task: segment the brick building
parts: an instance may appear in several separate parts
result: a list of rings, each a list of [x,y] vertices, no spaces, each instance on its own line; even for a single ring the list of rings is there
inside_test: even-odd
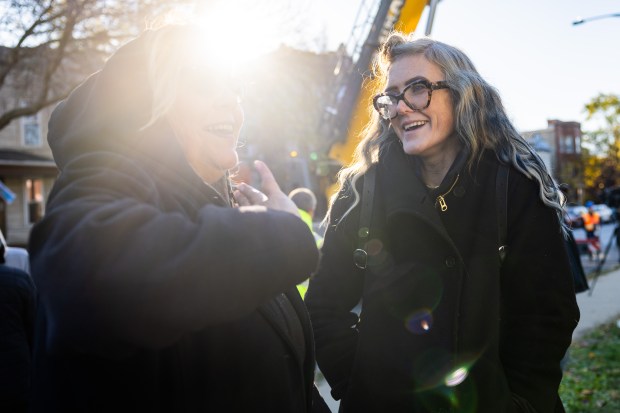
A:
[[[559,183],[568,183],[571,189],[568,197],[574,202],[581,203],[583,195],[583,174],[584,168],[582,160],[581,145],[582,134],[580,122],[570,121],[566,122],[554,119],[548,121],[547,129],[521,132],[522,136],[535,148],[545,162],[552,177]]]

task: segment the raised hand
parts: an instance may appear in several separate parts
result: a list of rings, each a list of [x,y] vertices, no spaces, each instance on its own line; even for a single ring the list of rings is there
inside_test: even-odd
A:
[[[240,206],[259,205],[278,210],[289,212],[295,215],[299,216],[298,210],[293,201],[289,199],[287,195],[283,193],[269,168],[264,162],[256,160],[254,163],[256,169],[260,176],[262,184],[260,190],[244,183],[239,184],[233,194],[237,202]]]

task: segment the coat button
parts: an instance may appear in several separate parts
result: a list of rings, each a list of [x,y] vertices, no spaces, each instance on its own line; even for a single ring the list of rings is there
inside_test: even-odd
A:
[[[462,186],[456,186],[458,187],[454,188],[454,192],[453,193],[455,197],[463,197],[465,194],[465,188]]]
[[[455,266],[456,262],[455,258],[451,256],[450,256],[445,259],[445,265],[449,268],[451,268]]]

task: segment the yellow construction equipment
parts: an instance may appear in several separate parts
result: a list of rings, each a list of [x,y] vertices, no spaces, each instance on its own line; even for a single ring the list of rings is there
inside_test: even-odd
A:
[[[438,0],[381,0],[372,21],[368,20],[367,25],[368,36],[362,41],[358,43],[351,54],[356,61],[348,66],[348,70],[338,73],[339,79],[335,86],[335,100],[332,104],[331,113],[333,120],[326,122],[328,138],[331,144],[327,156],[341,166],[347,166],[351,162],[354,151],[361,138],[361,133],[370,119],[370,111],[372,97],[377,91],[369,75],[369,70],[375,53],[380,43],[390,31],[396,30],[408,33],[415,31],[425,8],[429,6],[429,18],[425,34],[429,34]],[[326,196],[329,200],[332,194],[339,189],[335,183],[326,188]],[[358,14],[363,16],[364,12],[360,10]],[[366,5],[362,2],[362,8]]]

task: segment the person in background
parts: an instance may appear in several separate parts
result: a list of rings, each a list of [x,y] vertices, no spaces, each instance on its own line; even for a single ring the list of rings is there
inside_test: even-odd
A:
[[[31,356],[33,345],[34,320],[36,307],[36,290],[30,275],[19,269],[5,265],[5,248],[4,243],[0,243],[0,412],[20,413],[28,411],[29,395],[31,383]]]
[[[0,230],[0,241],[5,251],[4,255],[5,265],[11,267],[18,268],[26,273],[30,274],[30,270],[29,257],[28,251],[24,248],[8,246],[3,234]]]
[[[314,230],[313,220],[317,202],[316,196],[310,189],[301,187],[291,191],[288,196],[294,202],[298,209],[301,219],[306,223],[313,235],[316,242],[317,247],[321,248],[324,239]],[[297,286],[300,295],[304,298],[308,287],[308,280],[305,280]]]
[[[591,247],[590,250],[590,256],[597,258],[600,256],[601,252],[600,240],[596,232],[600,224],[600,217],[598,213],[593,210],[594,201],[587,201],[585,204],[587,211],[581,214],[582,217],[587,240]]]
[[[45,217],[32,229],[30,240],[31,270],[40,295],[35,334],[33,412],[110,412],[114,411],[173,412],[315,412],[327,407],[312,384],[315,367],[313,338],[308,316],[295,286],[315,271],[318,258],[317,246],[292,201],[282,192],[264,162],[256,165],[263,181],[260,190],[241,184],[235,195],[240,206],[235,206],[228,174],[238,163],[237,142],[244,117],[237,84],[202,47],[206,40],[190,26],[170,25],[146,32],[116,51],[101,70],[90,77],[53,111],[47,138],[60,172],[48,200]]]
[[[317,205],[317,200],[315,194],[308,188],[301,187],[293,190],[288,195],[298,208],[301,219],[307,224],[313,235],[319,248],[322,246],[323,239],[314,229],[313,221],[314,217],[314,213]]]
[[[566,232],[565,243],[571,267],[571,270],[573,277],[575,293],[580,293],[588,290],[589,289],[587,277],[586,277],[581,260],[579,248],[574,237],[572,229],[571,229]],[[565,204],[568,196],[569,186],[563,183],[558,186],[563,195],[564,199],[562,203]]]
[[[564,412],[558,389],[562,376],[560,363],[569,347],[579,316],[564,239],[559,192],[540,158],[516,131],[505,112],[498,92],[481,77],[468,57],[457,48],[428,38],[416,39],[397,32],[390,34],[378,53],[374,75],[380,93],[373,98],[374,114],[357,149],[353,164],[338,175],[341,188],[331,204],[319,270],[310,280],[306,300],[316,337],[318,363],[335,399],[340,399],[340,412],[468,412],[487,413]],[[352,311],[361,303],[361,314]]]

